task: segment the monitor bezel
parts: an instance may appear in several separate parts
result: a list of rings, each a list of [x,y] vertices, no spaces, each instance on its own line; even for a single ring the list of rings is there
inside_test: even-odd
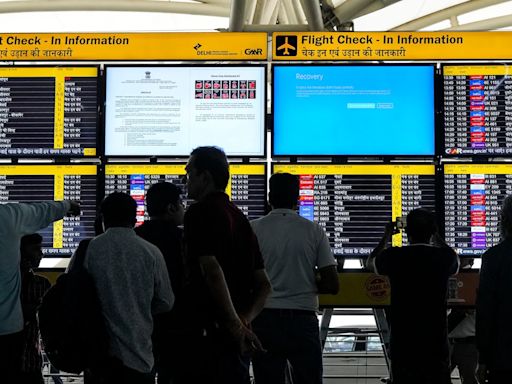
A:
[[[63,167],[70,168],[86,166],[94,166],[96,170],[94,177],[96,182],[96,190],[94,194],[94,206],[96,217],[97,217],[98,212],[101,201],[100,192],[100,170],[100,166],[97,162],[93,163],[91,162],[69,163],[49,163],[33,162],[27,161],[29,162],[1,164],[5,166],[29,167],[33,166],[52,167]],[[71,258],[76,249],[75,247],[70,253],[63,255],[44,255],[43,259],[67,259]],[[28,176],[51,175],[51,172],[47,174],[40,174],[30,175]],[[85,237],[84,236],[80,241],[91,238]],[[39,202],[40,200],[36,199],[32,202]],[[42,200],[44,201],[55,201],[52,199],[48,200]],[[45,229],[51,226],[53,224],[49,224]],[[48,268],[40,268],[43,270],[48,270]],[[58,201],[63,201],[67,199],[55,200]],[[8,204],[14,201],[7,201]],[[49,248],[53,249],[55,248],[51,247]]]
[[[376,64],[372,63],[335,63],[315,62],[301,63],[295,62],[293,63],[278,63],[272,65],[272,75],[271,94],[272,98],[271,109],[271,154],[272,158],[280,159],[285,158],[303,158],[307,160],[313,158],[323,158],[327,157],[344,159],[349,158],[363,158],[376,157],[388,159],[400,158],[406,161],[405,159],[432,158],[437,155],[436,146],[436,138],[438,138],[436,112],[436,103],[438,91],[438,83],[436,80],[436,63],[380,63]],[[432,135],[433,151],[429,154],[383,154],[373,153],[363,154],[333,153],[311,154],[292,153],[280,154],[276,154],[275,147],[275,85],[275,68],[280,67],[374,67],[428,67],[432,68],[432,88],[433,94],[432,107]]]
[[[177,159],[177,161],[169,162],[147,163],[149,162],[133,162],[125,161],[105,162],[99,166],[98,175],[99,180],[98,185],[98,197],[100,201],[107,196],[105,189],[106,181],[106,168],[113,165],[118,166],[181,166],[185,167],[187,163],[184,159]],[[261,160],[256,161],[246,162],[239,162],[229,161],[229,166],[234,165],[249,166],[254,165],[259,166],[263,166],[264,170],[265,183],[264,196],[265,194],[264,211],[266,213],[268,209],[267,207],[268,203],[267,197],[268,195],[268,181],[269,177],[268,170],[268,162]],[[186,197],[186,188],[183,188],[182,192],[184,196],[184,203],[186,198],[190,204],[193,200]],[[231,177],[231,171],[230,173],[230,179]]]
[[[376,163],[362,162],[352,163],[334,164],[330,162],[313,162],[309,161],[299,162],[287,162],[271,161],[271,174],[275,174],[275,165],[298,166],[306,165],[307,166],[327,166],[331,167],[348,166],[392,166],[412,166],[427,165],[433,167],[434,171],[434,184],[435,189],[434,204],[436,219],[439,225],[445,218],[440,214],[439,209],[438,178],[438,167],[434,161],[426,162],[412,162],[404,161],[389,163]],[[337,255],[334,257],[339,260],[343,259],[352,260],[356,260],[358,259],[363,260],[367,259],[370,255]],[[405,231],[404,231],[402,236],[406,236]],[[381,234],[384,235],[384,230]]]
[[[61,160],[80,159],[85,161],[101,157],[103,153],[102,132],[102,118],[99,107],[102,103],[103,97],[103,84],[101,66],[98,64],[70,64],[66,63],[65,65],[51,64],[46,64],[34,67],[32,63],[20,63],[13,66],[9,66],[8,68],[45,68],[49,69],[60,68],[94,68],[97,70],[96,83],[97,90],[96,99],[96,129],[95,133],[96,147],[96,154],[92,156],[68,154],[36,154],[6,155],[0,154],[0,159],[26,159],[30,160],[39,159],[57,159]]]
[[[445,96],[444,91],[444,68],[448,67],[481,66],[508,66],[512,69],[512,61],[501,61],[499,62],[467,62],[459,63],[455,62],[445,63],[441,63],[439,70],[439,77],[440,81],[439,94],[437,98],[439,101],[439,112],[440,116],[439,125],[439,133],[438,154],[443,157],[449,159],[463,158],[468,159],[474,158],[478,161],[486,161],[486,159],[499,157],[500,158],[512,158],[512,153],[508,154],[496,154],[483,153],[473,154],[469,153],[459,154],[452,154],[446,153],[445,136],[445,123],[444,119],[445,113],[445,104],[444,100]],[[512,72],[510,77],[512,78]]]
[[[216,64],[194,63],[182,62],[184,63],[159,64],[141,63],[119,64],[109,64],[104,66],[104,82],[102,104],[103,115],[102,120],[103,133],[102,137],[103,141],[103,145],[102,152],[106,158],[116,159],[129,158],[137,159],[137,160],[150,158],[167,159],[185,159],[189,157],[190,153],[186,154],[176,155],[172,154],[158,155],[149,154],[143,155],[118,154],[114,155],[106,153],[106,140],[107,128],[106,124],[107,108],[107,91],[108,69],[113,68],[149,68],[153,67],[164,68],[202,68],[207,67],[215,68],[220,66],[230,68],[262,68],[263,74],[263,104],[261,113],[263,143],[263,153],[253,155],[241,154],[230,154],[226,153],[226,157],[230,159],[265,159],[267,156],[267,139],[266,135],[267,129],[267,86],[268,80],[266,63],[222,63]]]

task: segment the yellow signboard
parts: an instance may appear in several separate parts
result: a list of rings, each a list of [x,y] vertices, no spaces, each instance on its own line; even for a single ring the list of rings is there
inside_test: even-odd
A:
[[[0,34],[0,61],[25,61],[29,60],[48,61],[97,60],[267,60],[267,33],[99,33],[41,33],[39,34]]]
[[[367,272],[343,272],[338,275],[340,286],[339,293],[335,295],[324,294],[319,296],[319,302],[321,307],[376,307],[389,305],[392,293],[390,284],[387,277]],[[474,306],[476,301],[476,293],[479,282],[479,273],[460,273],[450,278],[452,281],[451,288],[448,293],[448,306]],[[424,284],[431,284],[428,280],[421,283]],[[410,304],[422,304],[417,301]],[[414,295],[410,296],[414,301]]]
[[[310,61],[335,60],[349,61],[354,60],[418,60],[493,59],[512,59],[512,33],[508,32],[305,32],[295,33],[275,32],[273,36],[273,60],[296,61],[306,60]]]

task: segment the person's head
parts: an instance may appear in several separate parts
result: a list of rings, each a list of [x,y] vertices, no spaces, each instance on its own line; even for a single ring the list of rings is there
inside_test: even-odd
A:
[[[424,208],[418,208],[409,212],[406,219],[406,231],[410,243],[429,243],[432,237],[437,231],[437,226],[435,216],[432,212]]]
[[[201,198],[214,191],[225,191],[229,180],[229,165],[225,153],[217,147],[206,146],[195,148],[192,152],[186,167],[187,177],[187,189],[189,198],[200,200]]]
[[[270,177],[269,184],[269,202],[273,209],[277,209],[281,208],[292,209],[296,208],[299,195],[299,181],[297,176],[287,173],[275,173]]]
[[[151,219],[161,219],[171,221],[176,225],[180,225],[183,223],[184,209],[181,197],[181,189],[177,186],[168,182],[161,182],[151,185],[146,194],[146,200],[148,213]]]
[[[503,201],[501,210],[500,215],[500,229],[501,235],[503,239],[512,238],[512,195],[508,195],[510,196],[505,197],[504,201]]]
[[[104,198],[101,204],[100,209],[104,227],[106,229],[113,227],[126,227],[133,228],[136,222],[136,215],[137,205],[134,199],[126,193],[118,192],[113,192]]]
[[[21,259],[20,266],[22,271],[28,271],[36,268],[39,266],[42,256],[42,241],[43,239],[41,235],[34,233],[22,237],[20,243],[20,249]]]

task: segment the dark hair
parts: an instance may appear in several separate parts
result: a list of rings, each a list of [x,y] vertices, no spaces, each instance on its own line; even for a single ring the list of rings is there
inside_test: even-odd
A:
[[[101,204],[100,209],[101,214],[106,227],[127,226],[133,226],[136,221],[136,215],[137,205],[134,199],[126,193],[120,192],[113,192],[104,198]]]
[[[225,153],[220,148],[211,146],[204,146],[202,147],[198,147],[193,150],[191,154],[194,158],[193,163],[194,168],[200,173],[206,171],[210,173],[213,179],[214,184],[217,189],[225,190],[229,180],[229,165]]]
[[[298,177],[289,173],[276,173],[271,176],[269,182],[269,200],[271,205],[275,208],[293,208],[297,203],[299,196],[299,181]]]
[[[162,214],[166,212],[167,207],[171,204],[175,205],[179,203],[181,193],[182,193],[181,189],[177,186],[171,183],[167,182],[161,182],[151,185],[146,194],[146,199],[148,214],[151,216]]]
[[[437,227],[435,215],[427,209],[423,208],[418,208],[409,212],[407,216],[406,223],[406,228],[408,236],[417,239],[427,242],[433,234],[437,232]]]
[[[34,234],[29,234],[22,237],[20,241],[20,245],[38,244],[42,243],[43,238],[40,234],[36,233],[32,233]]]

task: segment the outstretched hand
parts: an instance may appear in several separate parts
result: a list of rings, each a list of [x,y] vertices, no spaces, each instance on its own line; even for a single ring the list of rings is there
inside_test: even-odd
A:
[[[67,213],[67,216],[79,216],[80,214],[80,202],[78,201],[70,201],[70,207]]]

